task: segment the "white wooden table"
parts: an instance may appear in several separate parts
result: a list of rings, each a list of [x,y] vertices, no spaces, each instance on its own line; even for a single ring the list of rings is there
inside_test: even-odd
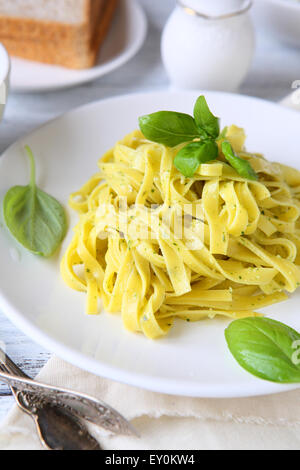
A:
[[[149,23],[149,31],[145,45],[136,57],[129,63],[117,71],[93,83],[68,90],[44,94],[30,95],[12,94],[9,99],[4,120],[0,127],[0,153],[17,139],[49,120],[73,108],[99,99],[130,92],[167,88],[169,83],[161,62],[160,53],[160,37],[162,28],[174,5],[175,0],[139,0],[147,12]],[[290,92],[293,81],[300,79],[300,49],[289,48],[264,36],[262,32],[257,31],[257,50],[253,65],[249,75],[241,89],[241,93],[252,95],[275,101],[279,100]],[[8,353],[27,374],[34,376],[50,357],[50,353],[34,343],[21,332],[0,312],[0,340],[6,343]],[[0,421],[14,402],[6,386],[0,384]]]

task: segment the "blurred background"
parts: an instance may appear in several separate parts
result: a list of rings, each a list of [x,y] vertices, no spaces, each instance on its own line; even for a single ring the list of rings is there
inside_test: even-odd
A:
[[[95,100],[124,93],[163,89],[169,86],[169,80],[162,62],[160,45],[162,30],[175,5],[175,0],[138,0],[147,15],[148,23],[148,31],[146,41],[137,55],[129,62],[117,70],[96,81],[77,87],[53,92],[30,94],[10,94],[3,122],[0,128],[0,152],[21,136],[52,118],[73,108]],[[292,83],[300,77],[300,42],[298,48],[286,44],[271,36],[266,30],[265,26],[261,21],[260,15],[253,9],[252,14],[256,31],[256,46],[254,59],[247,77],[240,89],[241,93],[255,96],[274,101],[278,101],[290,92]],[[298,0],[279,0],[283,3],[292,3]]]

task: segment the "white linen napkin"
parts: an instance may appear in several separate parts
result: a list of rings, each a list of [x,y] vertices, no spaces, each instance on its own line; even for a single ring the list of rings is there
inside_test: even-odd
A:
[[[144,449],[160,450],[231,449],[300,449],[300,390],[270,396],[239,399],[207,399],[178,397],[150,392],[96,377],[54,357],[49,362],[38,376],[38,380],[90,394],[107,402],[130,420],[140,434],[141,438],[114,436],[92,425],[91,430],[105,450]],[[43,449],[38,439],[33,421],[15,406],[1,426],[0,431],[0,449],[27,449],[34,450]]]
[[[129,419],[139,432],[140,438],[114,436],[94,426],[90,427],[103,448],[109,450],[134,450],[138,449],[169,450],[270,449],[279,449],[292,450],[300,448],[300,390],[268,396],[239,399],[208,399],[177,397],[153,393],[100,378],[72,366],[54,356],[36,378],[43,382],[83,392],[105,401]],[[35,425],[31,419],[15,406],[0,427],[0,449],[28,449],[33,450],[42,449],[35,430]],[[295,107],[297,98],[284,99],[283,104]]]

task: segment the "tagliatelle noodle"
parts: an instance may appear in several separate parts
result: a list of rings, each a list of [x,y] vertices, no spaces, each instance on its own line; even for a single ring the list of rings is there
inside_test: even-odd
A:
[[[278,163],[270,163],[260,155],[250,154],[244,151],[245,133],[234,125],[227,132],[227,137],[237,154],[249,161],[259,177],[258,181],[242,179],[225,161],[215,161],[200,165],[193,178],[184,178],[173,165],[174,158],[182,146],[171,148],[145,140],[140,131],[135,131],[120,142],[99,161],[99,171],[77,192],[70,196],[70,206],[79,213],[79,221],[74,230],[74,237],[62,260],[61,271],[65,283],[73,289],[87,293],[87,314],[100,313],[99,298],[105,310],[112,313],[121,313],[124,325],[129,331],[142,333],[153,339],[167,334],[176,317],[192,322],[221,315],[233,319],[256,315],[258,309],[287,299],[286,291],[293,293],[300,284],[300,172]]]

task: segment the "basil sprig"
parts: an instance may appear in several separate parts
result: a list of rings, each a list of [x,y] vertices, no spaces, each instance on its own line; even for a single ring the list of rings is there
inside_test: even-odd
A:
[[[8,191],[4,199],[3,206],[4,217],[7,227],[20,244],[33,253],[40,256],[49,257],[54,253],[65,236],[67,228],[66,216],[63,208],[58,201],[38,188],[35,181],[35,164],[33,154],[29,147],[25,147],[26,151],[30,160],[31,170],[31,178],[28,186],[15,186]]]
[[[195,121],[199,129],[202,130],[202,129],[213,139],[217,139],[220,133],[220,129],[219,118],[215,117],[210,110],[204,96],[200,96],[197,100],[194,109],[194,115]]]
[[[215,141],[211,140],[204,140],[199,142],[193,142],[184,147],[181,151],[178,152],[175,158],[174,163],[175,167],[183,174],[187,177],[192,177],[197,170],[199,166],[199,164],[204,163],[218,158],[218,147]]]
[[[194,139],[199,138],[199,131],[193,118],[189,115],[177,112],[162,111],[141,117],[139,119],[140,128],[147,139],[171,147],[173,147],[185,142],[193,141]]]
[[[268,318],[246,318],[233,321],[225,331],[226,340],[230,351],[238,363],[246,370],[255,376],[270,381],[280,383],[300,383],[300,335],[298,332],[284,324]]]
[[[253,180],[257,180],[258,178],[256,173],[253,169],[249,162],[237,156],[233,149],[231,145],[227,140],[222,143],[222,151],[226,159],[235,170],[243,177],[247,179]]]
[[[211,112],[203,95],[197,99],[194,109],[194,117],[187,114],[169,111],[162,111],[140,117],[139,122],[140,128],[143,134],[148,140],[171,147],[174,147],[180,144],[187,143],[177,154],[174,163],[175,167],[186,177],[192,177],[202,163],[206,163],[218,158],[219,152],[216,141],[223,140],[224,136],[220,131],[219,119]],[[226,152],[225,157],[229,163],[237,172],[241,177],[249,179],[256,180],[257,176],[249,162],[237,156],[232,148],[230,143],[226,141],[226,145],[224,148]]]

